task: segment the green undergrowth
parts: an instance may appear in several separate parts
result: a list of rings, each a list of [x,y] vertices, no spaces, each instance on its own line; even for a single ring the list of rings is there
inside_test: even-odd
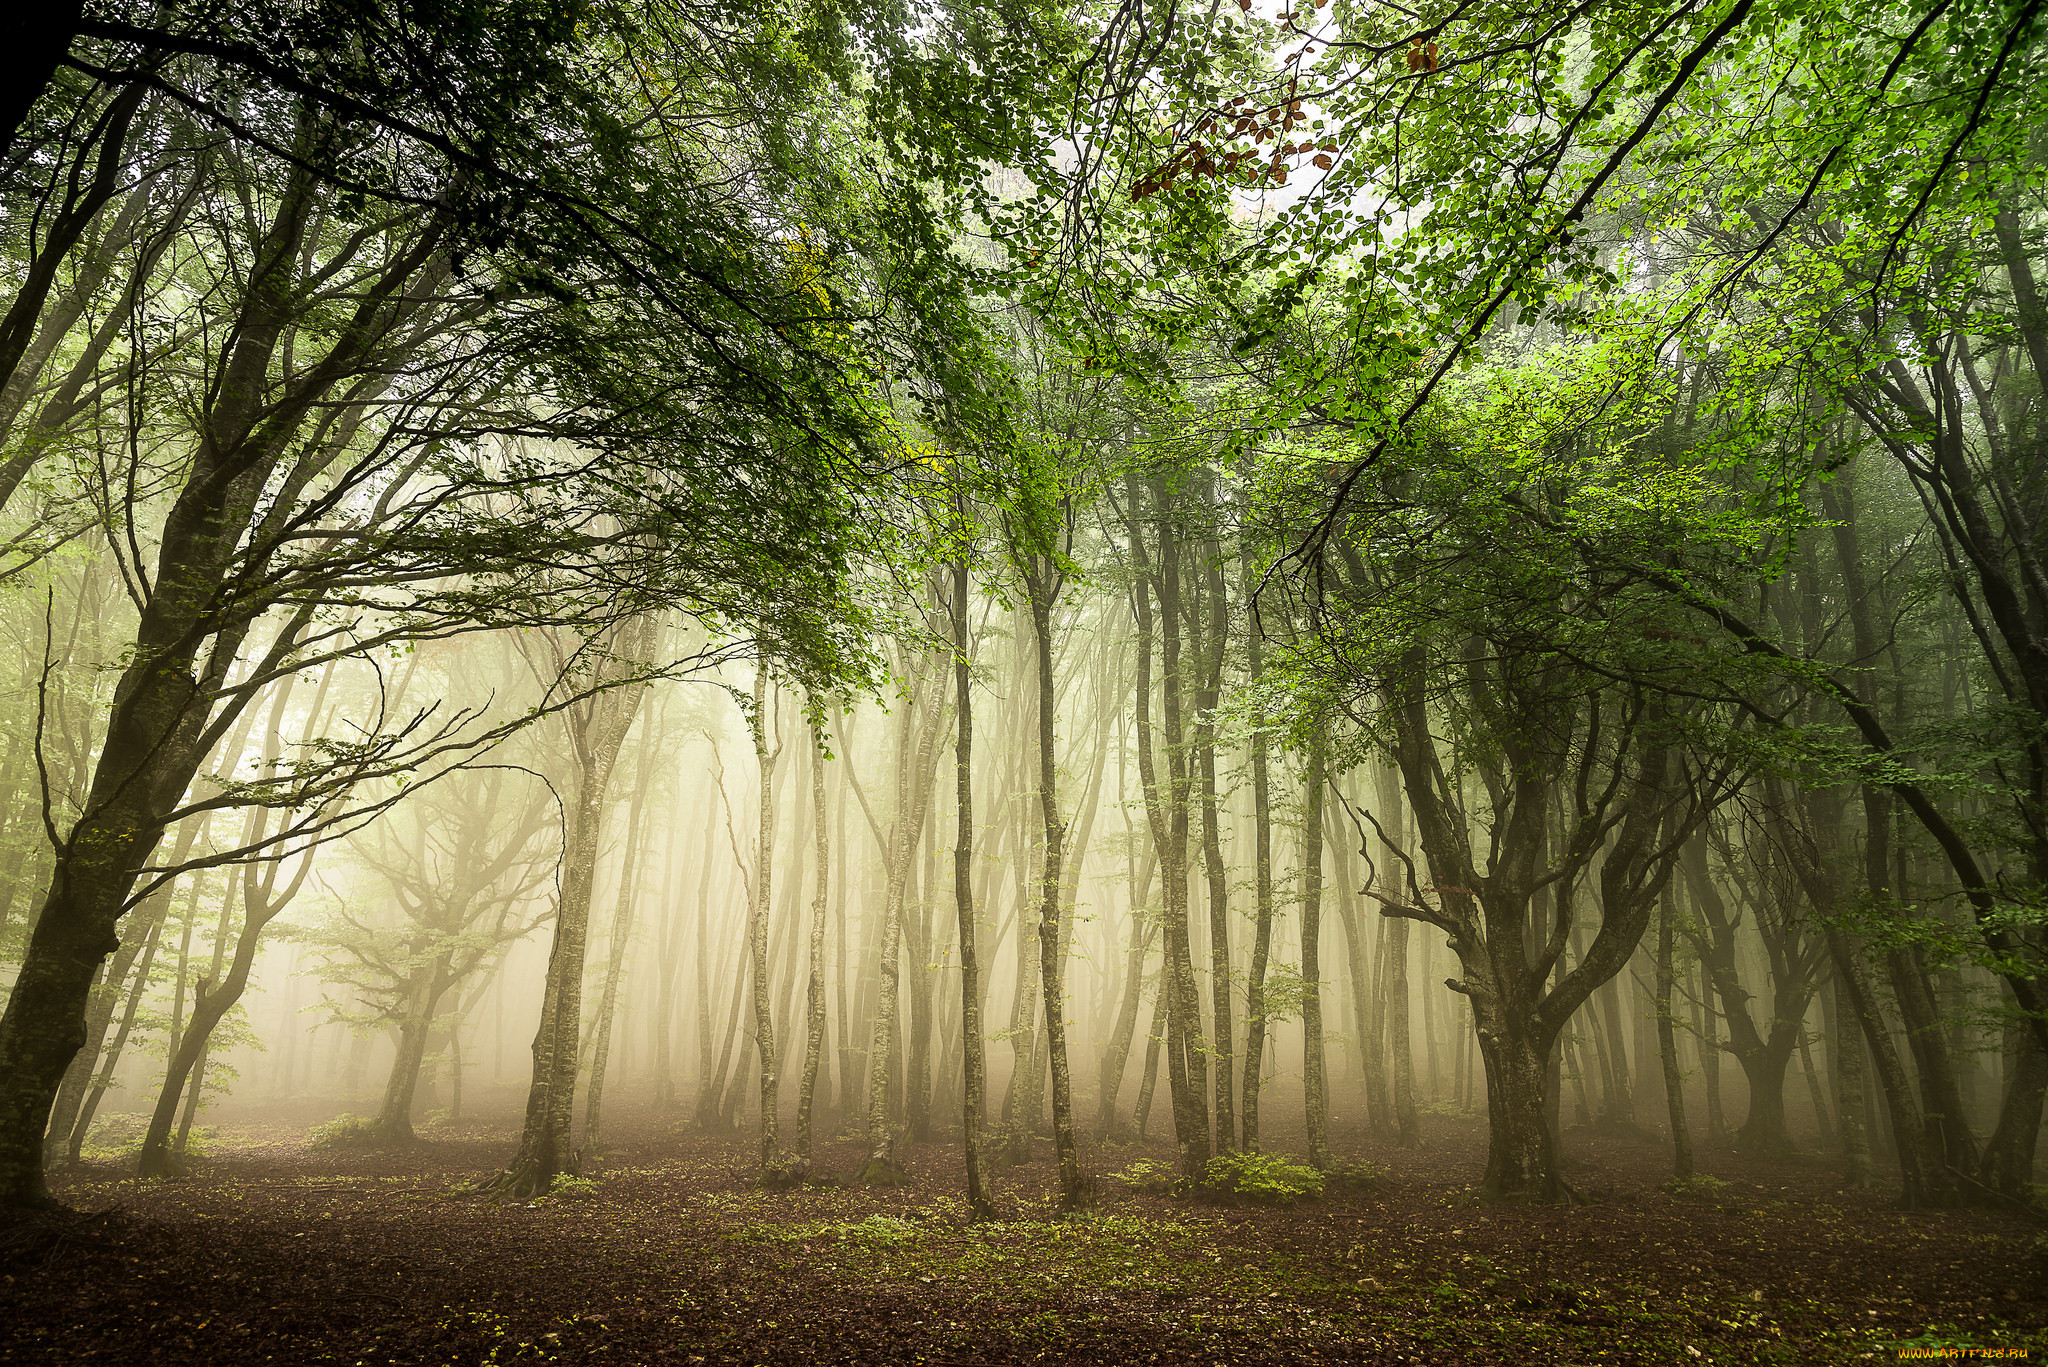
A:
[[[753,1246],[749,1255],[849,1284],[908,1289],[933,1306],[934,1316],[967,1312],[993,1294],[1003,1302],[1006,1334],[1024,1334],[1034,1314],[1076,1332],[1097,1321],[1110,1326],[1139,1302],[1166,1311],[1178,1334],[1202,1342],[1248,1335],[1281,1341],[1304,1332],[1352,1337],[1389,1333],[1462,1351],[1480,1343],[1501,1360],[1602,1360],[1623,1343],[1637,1362],[1738,1362],[1776,1367],[1894,1357],[1892,1331],[1874,1322],[1854,1323],[1836,1305],[1713,1285],[1682,1289],[1559,1277],[1534,1264],[1435,1247],[1397,1256],[1367,1242],[1339,1251],[1297,1252],[1247,1246],[1239,1231],[1243,1215],[1150,1210],[970,1223],[951,1205],[874,1210],[836,1199],[808,1219],[775,1219],[774,1207],[731,1203],[726,1238]],[[2010,1346],[2041,1346],[2024,1332],[1997,1330],[1989,1340]],[[1157,1178],[1156,1165],[1137,1165],[1118,1176],[1128,1185]]]
[[[1664,1190],[1675,1197],[1712,1203],[1719,1201],[1729,1192],[1731,1183],[1706,1174],[1695,1174],[1682,1179],[1675,1178],[1664,1184]]]
[[[381,1140],[373,1119],[351,1114],[343,1114],[325,1123],[312,1126],[307,1133],[309,1146],[321,1149],[338,1149],[376,1146]]]
[[[1217,1155],[1208,1161],[1199,1188],[1208,1195],[1234,1198],[1256,1204],[1285,1206],[1322,1197],[1327,1179],[1323,1172],[1291,1159],[1258,1151],[1236,1151]]]
[[[599,1191],[599,1184],[594,1180],[562,1172],[554,1177],[547,1193],[528,1204],[539,1205],[563,1201],[582,1201],[594,1199]]]

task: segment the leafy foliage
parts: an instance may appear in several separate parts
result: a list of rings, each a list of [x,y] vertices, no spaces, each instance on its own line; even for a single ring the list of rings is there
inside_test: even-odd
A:
[[[1285,1206],[1321,1197],[1327,1181],[1324,1173],[1288,1158],[1248,1149],[1220,1154],[1208,1160],[1200,1186],[1205,1192],[1261,1204]]]

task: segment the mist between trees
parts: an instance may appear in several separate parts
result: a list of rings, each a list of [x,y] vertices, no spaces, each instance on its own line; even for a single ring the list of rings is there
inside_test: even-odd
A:
[[[264,12],[292,42],[251,47],[232,21],[88,9],[10,118],[0,400],[0,626],[15,650],[0,697],[0,1204],[43,1205],[50,1170],[113,1149],[148,1175],[174,1174],[221,1117],[287,1116],[338,1141],[396,1145],[479,1110],[525,1109],[491,1193],[527,1201],[599,1163],[622,1094],[680,1126],[749,1133],[766,1187],[816,1180],[822,1139],[859,1139],[858,1183],[900,1183],[905,1145],[963,1145],[969,1207],[994,1212],[1007,1166],[1049,1152],[1068,1209],[1096,1199],[1103,1143],[1171,1134],[1188,1183],[1277,1124],[1333,1169],[1332,1119],[1414,1146],[1426,1115],[1485,1119],[1487,1196],[1563,1202],[1575,1134],[1659,1136],[1683,1182],[1699,1145],[1819,1153],[1912,1206],[2032,1205],[2048,1063],[2043,886],[2048,886],[2048,520],[2035,10],[1771,11],[1741,3],[1680,13],[1225,16],[1142,37],[1143,6],[1085,18],[1020,6],[940,36],[867,15],[792,31],[657,7],[627,18],[487,5],[431,34],[370,5]],[[1968,24],[1996,61],[1952,71]]]

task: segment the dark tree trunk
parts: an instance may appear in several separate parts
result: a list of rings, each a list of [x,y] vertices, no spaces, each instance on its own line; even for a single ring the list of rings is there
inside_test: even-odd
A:
[[[1687,1124],[1682,1072],[1679,1063],[1674,1025],[1672,996],[1674,981],[1674,895],[1668,891],[1660,902],[1655,976],[1655,1002],[1658,1049],[1665,1087],[1667,1110],[1672,1134],[1674,1177],[1681,1181],[1693,1177],[1693,1155],[1691,1137]]]

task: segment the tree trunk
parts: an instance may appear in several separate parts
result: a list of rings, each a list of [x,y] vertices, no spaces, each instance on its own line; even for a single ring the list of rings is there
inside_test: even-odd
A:
[[[961,970],[961,1037],[963,1049],[962,1136],[969,1214],[974,1218],[992,1218],[996,1212],[981,1172],[981,1145],[985,1126],[986,1068],[981,1019],[981,991],[977,936],[977,918],[972,883],[974,843],[972,786],[973,728],[971,653],[967,605],[969,578],[965,550],[952,566],[949,602],[954,658],[956,733],[954,892]],[[966,511],[956,500],[956,510],[964,524]]]
[[[2044,1097],[2048,1097],[2048,1059],[2030,1031],[2016,1025],[2008,1027],[2008,1074],[1997,1124],[1984,1146],[1977,1177],[1991,1191],[2016,1201],[2031,1204],[2035,1202],[2034,1172],[2037,1144],[2042,1125]]]
[[[1674,894],[1668,891],[1660,901],[1655,974],[1655,1002],[1657,1039],[1672,1137],[1674,1178],[1682,1182],[1693,1177],[1693,1150],[1686,1117],[1682,1072],[1679,1065],[1672,1007],[1674,972]]]
[[[825,940],[830,879],[830,854],[824,774],[825,738],[821,727],[812,726],[810,761],[812,814],[815,840],[815,886],[809,935],[809,960],[806,987],[806,1048],[800,1084],[795,1151],[799,1167],[807,1170],[811,1158],[814,1097],[826,1040]]]
[[[896,1131],[890,1116],[890,1089],[899,1028],[898,994],[901,935],[906,887],[933,784],[944,692],[942,681],[926,697],[927,681],[921,676],[912,681],[913,715],[918,715],[915,750],[900,746],[897,767],[897,808],[890,832],[883,905],[874,1037],[869,1069],[867,1107],[868,1153],[857,1179],[878,1186],[901,1184],[907,1177],[895,1160]],[[906,717],[905,740],[909,737],[910,720]]]
[[[1157,855],[1148,852],[1141,877],[1133,880],[1130,893],[1131,939],[1126,953],[1124,979],[1118,1012],[1104,1057],[1098,1099],[1097,1138],[1108,1139],[1117,1133],[1117,1105],[1136,1032],[1142,994],[1144,961],[1156,936],[1156,927],[1141,914],[1154,870]]]
[[[1142,504],[1136,476],[1127,478],[1132,556],[1136,575],[1132,596],[1138,622],[1139,660],[1135,692],[1139,757],[1149,823],[1163,879],[1165,933],[1164,998],[1167,1009],[1166,1061],[1183,1176],[1196,1179],[1205,1172],[1212,1145],[1200,997],[1191,956],[1187,857],[1191,782],[1182,719],[1180,557],[1173,510],[1163,478],[1153,480],[1152,497],[1159,528],[1158,574],[1151,573],[1138,518]],[[1150,712],[1152,615],[1151,593],[1157,590],[1162,663],[1161,690],[1168,783],[1162,795],[1153,756]]]
[[[414,1138],[411,1118],[416,1090],[437,1005],[451,979],[452,949],[439,955],[428,965],[407,994],[407,1010],[400,1023],[398,1046],[378,1115],[373,1123],[374,1133],[386,1142],[408,1142]]]
[[[243,924],[228,971],[211,993],[208,982],[220,978],[231,896],[224,895],[211,972],[195,993],[192,1017],[176,1049],[138,1160],[140,1176],[166,1176],[170,1170],[169,1127],[189,1077],[191,1089],[177,1137],[176,1151],[182,1153],[199,1104],[213,1029],[239,1000],[245,988],[263,929],[295,896],[311,870],[311,847],[301,852],[299,869],[284,891],[276,887],[280,866],[276,859],[242,865]],[[281,729],[285,708],[293,689],[293,675],[275,687],[263,759],[264,777],[275,775],[284,746]],[[320,678],[298,748],[302,753],[310,747],[335,666],[330,662]],[[267,831],[269,807],[252,807],[244,847],[262,849]]]
[[[1092,1191],[1081,1173],[1072,1113],[1071,1083],[1065,1034],[1064,943],[1062,934],[1063,846],[1066,828],[1059,815],[1054,722],[1056,701],[1050,618],[1059,593],[1061,573],[1049,556],[1033,554],[1024,570],[1037,649],[1039,797],[1044,829],[1044,850],[1038,932],[1046,1046],[1050,1062],[1054,1139],[1060,1177],[1062,1209],[1072,1211],[1090,1203]]]
[[[263,381],[296,308],[298,258],[314,200],[311,174],[299,172],[290,179],[253,254],[233,350],[222,367],[183,489],[159,532],[155,594],[144,604],[130,661],[115,689],[87,801],[56,857],[49,885],[0,1023],[0,1208],[51,1206],[42,1165],[42,1143],[62,1075],[85,1040],[85,1010],[99,966],[119,947],[118,926],[134,881],[163,836],[163,819],[192,781],[203,755],[201,739],[219,689],[249,628],[245,620],[221,628],[209,618],[240,534],[248,526],[277,450],[256,430],[276,431],[284,415],[270,405]]]
[[[606,968],[587,1085],[582,1149],[595,1156],[599,1149],[600,1125],[613,1029],[626,953],[633,932],[635,906],[640,888],[641,851],[645,839],[644,820],[647,794],[652,775],[650,757],[654,744],[651,726],[641,738],[635,786],[627,817],[627,839],[619,869],[619,881]]]
[[[1497,1012],[1478,1024],[1478,1044],[1485,1068],[1489,1117],[1489,1149],[1482,1189],[1490,1199],[1555,1202],[1571,1195],[1560,1174],[1554,1136],[1547,1121],[1544,1093],[1547,1061],[1553,1041],[1529,1026],[1518,1012]]]
[[[1860,1190],[1868,1185],[1870,1178],[1869,1138],[1865,1122],[1866,1089],[1863,1044],[1852,1028],[1840,1000],[1842,991],[1838,980],[1831,979],[1823,994],[1823,1026],[1829,1048],[1828,1071],[1834,1089],[1846,1186]]]
[[[90,1116],[84,1112],[89,1093],[96,1100],[104,1088],[95,1085],[95,1074],[111,1072],[133,1021],[175,887],[174,881],[166,881],[137,909],[127,930],[127,940],[111,961],[105,983],[96,988],[86,1025],[86,1042],[72,1062],[58,1091],[45,1141],[45,1162],[54,1162],[61,1154],[76,1162]],[[187,818],[180,826],[171,859],[171,867],[183,865],[198,837],[210,823],[207,813]],[[129,992],[122,1025],[105,1068],[99,1067],[100,1047],[131,969],[137,974],[134,986]],[[246,728],[233,747],[238,759]]]
[[[1307,1141],[1310,1163],[1319,1170],[1330,1167],[1327,1133],[1328,1103],[1320,976],[1320,948],[1323,889],[1323,826],[1327,767],[1327,732],[1321,718],[1314,719],[1304,781],[1306,812],[1303,823],[1303,881],[1301,923],[1302,1016],[1304,1037],[1304,1089]]]
[[[1392,1055],[1392,1098],[1397,1142],[1404,1148],[1418,1147],[1421,1143],[1419,1118],[1415,1096],[1414,1071],[1410,1030],[1410,989],[1408,968],[1410,925],[1407,917],[1389,917],[1386,957],[1382,971],[1388,1047]],[[1390,767],[1381,767],[1378,777],[1378,793],[1382,825],[1391,844],[1405,852],[1407,843],[1404,812],[1398,772]]]
[[[1259,1147],[1259,1105],[1267,1028],[1265,986],[1270,957],[1274,912],[1272,873],[1272,837],[1267,738],[1263,728],[1254,723],[1249,739],[1255,853],[1254,930],[1252,951],[1247,974],[1247,1030],[1244,1056],[1241,1125],[1243,1147],[1256,1151]],[[1255,685],[1263,676],[1262,631],[1255,620],[1247,631],[1247,672]],[[1252,601],[1253,569],[1248,550],[1242,553],[1241,566],[1247,604]]]
[[[609,784],[621,749],[632,724],[646,686],[637,684],[604,690],[564,713],[576,761],[575,786],[563,841],[563,870],[540,1019],[532,1047],[533,1069],[519,1150],[494,1189],[505,1199],[526,1200],[549,1192],[557,1176],[580,1170],[580,1156],[572,1149],[571,1132],[579,1053],[583,985],[592,894]],[[627,660],[636,659],[652,622],[638,617],[619,631],[614,644]]]
[[[1208,524],[1199,546],[1201,576],[1206,588],[1207,620],[1196,640],[1199,675],[1195,698],[1197,717],[1194,736],[1209,924],[1216,1144],[1225,1152],[1236,1147],[1235,1093],[1228,878],[1222,855],[1216,763],[1216,716],[1221,700],[1221,679],[1226,649],[1228,620],[1220,543],[1214,529],[1216,512],[1210,487],[1205,483],[1199,503]],[[1199,604],[1190,621],[1203,622]]]
[[[748,929],[751,998],[753,1005],[755,1046],[760,1068],[760,1172],[763,1183],[781,1181],[778,1145],[779,1081],[775,1043],[774,1009],[769,970],[769,925],[776,826],[774,779],[780,743],[771,751],[767,735],[768,679],[766,660],[758,660],[756,666],[750,722],[759,772],[759,810],[756,866]]]

